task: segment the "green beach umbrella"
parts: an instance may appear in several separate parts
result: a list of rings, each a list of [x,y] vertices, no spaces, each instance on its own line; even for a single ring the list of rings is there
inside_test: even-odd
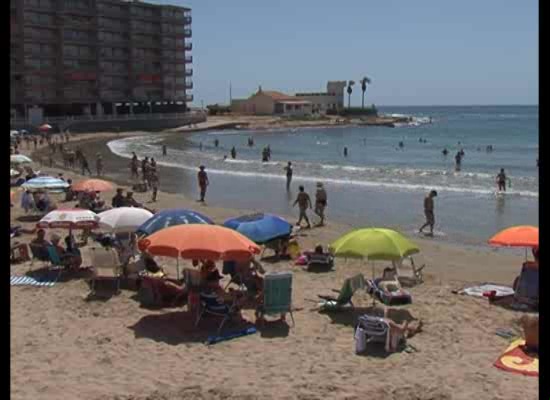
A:
[[[336,256],[354,258],[363,258],[371,261],[378,260],[387,260],[391,261],[403,258],[419,252],[419,247],[401,234],[393,230],[382,228],[361,228],[349,232],[338,239],[329,246],[332,253]]]

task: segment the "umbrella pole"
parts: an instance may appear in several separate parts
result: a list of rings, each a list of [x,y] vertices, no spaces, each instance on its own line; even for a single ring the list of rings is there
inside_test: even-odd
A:
[[[376,278],[375,277],[375,272],[374,261],[371,261],[372,269],[372,273],[373,283]],[[376,303],[375,295],[374,292],[372,297],[373,303],[373,307],[375,307]]]
[[[177,279],[179,282],[180,277],[179,262],[179,253],[176,259],[177,263]]]

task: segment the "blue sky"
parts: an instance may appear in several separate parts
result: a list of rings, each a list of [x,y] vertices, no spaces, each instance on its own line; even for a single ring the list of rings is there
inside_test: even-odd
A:
[[[324,0],[218,0],[156,1],[152,3],[183,5],[192,8],[194,88],[194,104],[228,103],[230,81],[234,98],[247,97],[261,85],[265,89],[278,90],[289,93],[324,90],[327,80],[358,80],[365,74],[373,80],[367,91],[366,104],[382,105],[538,104],[538,2],[533,0],[490,0],[474,1],[400,0],[347,0],[339,2]],[[356,87],[352,96],[352,106],[361,104],[360,88]]]

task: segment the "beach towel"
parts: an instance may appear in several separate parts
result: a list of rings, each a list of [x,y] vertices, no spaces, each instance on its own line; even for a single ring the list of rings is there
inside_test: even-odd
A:
[[[206,343],[206,344],[210,345],[218,343],[222,341],[230,340],[235,338],[244,336],[256,333],[257,329],[254,327],[250,327],[243,330],[224,334],[225,335],[213,335],[208,337]]]
[[[10,286],[36,286],[49,287],[53,286],[56,282],[58,277],[58,273],[54,276],[43,277],[39,280],[29,276],[10,276]]]
[[[524,345],[526,340],[522,339],[517,339],[511,343],[504,353],[495,361],[494,366],[505,371],[512,372],[525,375],[539,377],[539,361],[538,354],[526,353]]]
[[[500,285],[496,285],[487,283],[482,284],[482,285],[465,288],[458,293],[463,294],[479,297],[483,297],[484,293],[494,291],[496,292],[495,297],[500,297],[509,296],[514,294],[514,290],[510,287]]]

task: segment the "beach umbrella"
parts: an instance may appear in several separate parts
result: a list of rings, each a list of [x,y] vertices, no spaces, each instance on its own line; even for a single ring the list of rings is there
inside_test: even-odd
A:
[[[58,209],[48,213],[37,223],[37,227],[42,228],[55,228],[78,229],[96,228],[98,226],[99,216],[90,210],[80,209]]]
[[[16,136],[20,134],[19,131],[15,130],[11,130],[10,133],[10,137],[12,137]]]
[[[221,226],[205,224],[188,224],[169,227],[158,231],[139,241],[139,246],[142,251],[146,251],[152,255],[172,257],[180,260],[178,258],[216,261],[220,260],[227,261],[246,261],[254,254],[260,254],[260,248],[253,242],[238,232]],[[178,264],[178,280],[179,278],[179,262]]]
[[[45,132],[51,130],[52,128],[52,126],[46,123],[44,124],[43,124],[38,128],[41,132]]]
[[[104,180],[98,179],[86,179],[76,183],[71,186],[74,191],[82,191],[99,192],[112,190],[115,187],[109,182]]]
[[[20,154],[10,155],[10,164],[18,164],[31,163],[34,161],[28,157],[24,155]]]
[[[277,238],[287,236],[292,232],[292,225],[284,219],[275,215],[260,213],[257,214],[247,215],[226,220],[223,225],[228,228],[236,230],[253,241],[259,244],[265,243]]]
[[[495,246],[518,247],[539,247],[539,227],[525,225],[523,226],[518,226],[510,227],[499,232],[489,239],[488,243]]]
[[[68,183],[61,179],[49,176],[41,176],[34,178],[27,181],[21,185],[23,189],[30,190],[40,190],[57,191],[61,191],[66,188],[70,186]]]
[[[10,169],[10,178],[16,177],[21,175],[21,171],[20,171],[14,169]]]
[[[329,248],[335,256],[355,258],[364,258],[370,260],[384,260],[395,261],[419,252],[419,247],[401,234],[393,230],[382,228],[363,228],[354,230],[344,235],[331,244]]]
[[[120,208],[115,208],[99,213],[99,224],[100,228],[116,233],[126,233],[135,232],[137,228],[154,215],[152,213],[142,208],[132,207],[118,207]]]
[[[215,224],[209,217],[189,209],[166,209],[155,214],[141,225],[136,231],[146,235],[150,235],[160,230],[171,226],[189,224]]]

